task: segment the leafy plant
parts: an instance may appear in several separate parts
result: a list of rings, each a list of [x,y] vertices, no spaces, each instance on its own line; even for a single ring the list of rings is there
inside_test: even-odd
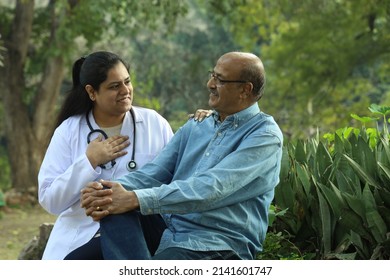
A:
[[[291,236],[290,240],[304,253],[309,252],[315,253],[312,258],[321,259],[390,259],[390,148],[386,117],[390,112],[389,107],[382,107],[373,104],[368,108],[374,113],[382,115],[385,122],[382,131],[377,128],[366,128],[364,124],[367,118],[360,118],[363,122],[363,127],[359,129],[350,127],[341,129],[332,134],[327,134],[324,139],[320,140],[319,136],[304,141],[300,140],[294,144],[290,143],[285,146],[282,162],[281,181],[275,192],[275,207],[286,210],[284,215],[277,216],[273,225],[274,230],[281,232],[288,232]]]

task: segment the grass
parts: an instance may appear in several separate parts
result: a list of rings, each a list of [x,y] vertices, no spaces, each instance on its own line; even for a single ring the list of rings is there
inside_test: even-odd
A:
[[[12,208],[0,209],[0,260],[17,260],[19,255],[22,250],[34,236],[39,235],[39,226],[45,222],[54,222],[56,217],[47,213],[39,206],[35,206],[33,207]]]

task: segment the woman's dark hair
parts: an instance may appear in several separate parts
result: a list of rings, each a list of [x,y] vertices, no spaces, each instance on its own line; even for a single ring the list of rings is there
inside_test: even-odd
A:
[[[90,99],[85,89],[85,85],[91,85],[95,90],[99,90],[100,84],[106,80],[108,71],[116,65],[121,62],[127,69],[129,72],[129,65],[125,62],[117,55],[113,53],[105,51],[99,51],[88,55],[89,56],[82,57],[75,61],[73,65],[72,74],[73,84],[71,89],[69,90],[59,113],[56,127],[58,127],[63,121],[72,116],[86,113],[93,107],[93,103]]]

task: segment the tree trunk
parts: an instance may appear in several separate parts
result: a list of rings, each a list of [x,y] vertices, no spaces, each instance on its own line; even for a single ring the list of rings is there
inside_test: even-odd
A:
[[[51,134],[55,111],[55,105],[63,78],[63,59],[59,57],[49,57],[46,62],[41,81],[35,96],[35,102],[30,102],[30,106],[23,102],[24,92],[26,86],[24,75],[25,66],[33,22],[34,6],[34,1],[25,1],[19,0],[15,8],[15,16],[9,36],[4,40],[7,51],[4,57],[4,67],[0,67],[0,83],[2,90],[7,149],[11,168],[12,191],[7,196],[8,204],[37,203],[37,175]]]
[[[28,189],[36,184],[36,176],[31,170],[31,158],[32,128],[27,106],[23,101],[23,92],[25,84],[24,77],[24,67],[26,59],[33,18],[34,6],[34,1],[18,1],[15,8],[15,17],[9,34],[5,39],[5,45],[7,49],[4,58],[4,67],[0,69],[1,83],[3,91],[3,99],[5,118],[5,125],[7,149],[11,167],[11,176],[12,186],[17,192],[26,193]]]

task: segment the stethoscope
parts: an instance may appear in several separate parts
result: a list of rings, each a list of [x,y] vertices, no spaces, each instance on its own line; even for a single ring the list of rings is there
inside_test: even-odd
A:
[[[133,126],[134,131],[133,132],[132,153],[132,155],[131,159],[126,166],[129,172],[135,169],[137,165],[135,161],[135,146],[136,132],[135,117],[132,107],[130,110]],[[91,141],[91,137],[93,133],[99,133],[103,135],[104,139],[108,139],[108,136],[103,130],[99,129],[93,129],[93,128],[89,120],[89,110],[86,114],[86,118],[87,124],[90,130],[90,131],[87,136],[87,141],[88,145]],[[116,161],[115,160],[111,160],[111,167],[108,168],[103,164],[98,165],[103,169],[109,169],[113,168],[116,163]]]

